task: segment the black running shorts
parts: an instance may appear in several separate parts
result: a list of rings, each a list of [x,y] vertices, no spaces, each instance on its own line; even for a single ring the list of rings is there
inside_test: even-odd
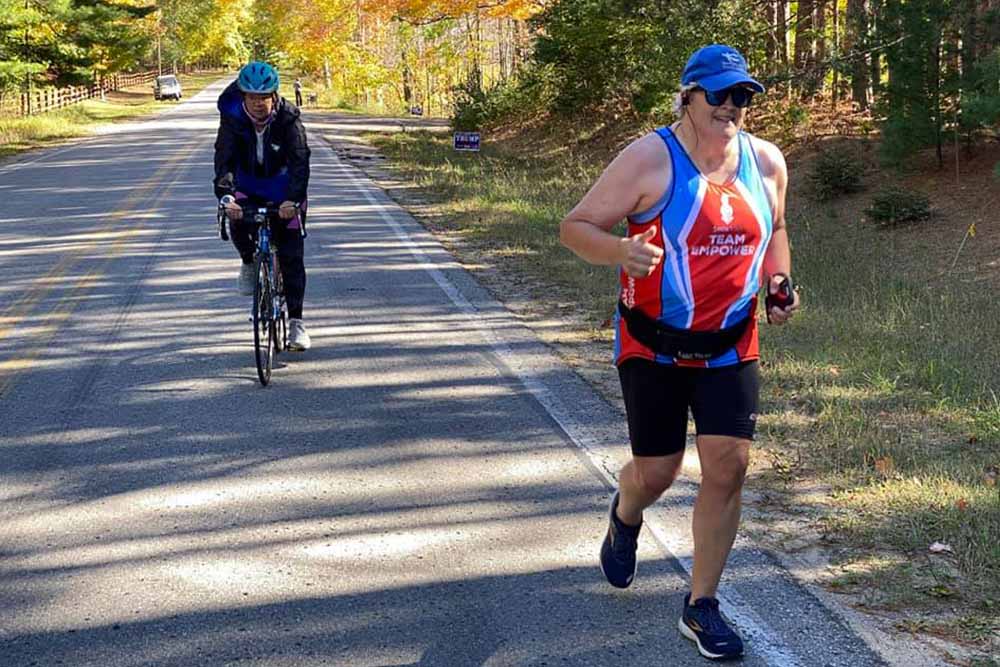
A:
[[[632,454],[636,456],[668,456],[682,451],[685,447],[689,408],[694,418],[697,434],[729,436],[749,440],[753,440],[759,401],[759,378],[758,363],[753,361],[717,368],[690,368],[661,364],[641,358],[632,358],[621,363],[618,367],[627,415]]]

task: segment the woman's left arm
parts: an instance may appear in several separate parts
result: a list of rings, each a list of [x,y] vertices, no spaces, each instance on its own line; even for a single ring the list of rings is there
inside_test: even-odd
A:
[[[776,294],[785,276],[791,276],[791,253],[785,217],[785,208],[788,178],[786,161],[780,150],[769,142],[755,139],[756,148],[763,179],[772,203],[772,236],[765,253],[763,266],[768,294]],[[785,308],[772,307],[769,314],[771,323],[783,324],[799,306],[799,294],[793,290],[793,303]]]

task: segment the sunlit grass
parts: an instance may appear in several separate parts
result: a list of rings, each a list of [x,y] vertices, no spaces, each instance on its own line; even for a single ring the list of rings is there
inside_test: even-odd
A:
[[[153,100],[151,84],[143,84],[126,90],[109,94],[106,100],[92,99],[55,111],[23,118],[10,118],[0,119],[0,157],[51,144],[65,139],[89,135],[95,126],[105,123],[138,118],[172,106],[177,102]],[[224,76],[220,71],[179,76],[186,98],[194,95],[207,85]]]
[[[873,547],[890,547],[900,551],[910,551],[919,546],[922,555],[934,541],[947,544],[955,550],[955,561],[964,573],[979,583],[979,587],[989,593],[996,593],[996,583],[1000,577],[1000,528],[995,519],[1000,507],[1000,495],[997,488],[985,485],[981,474],[975,478],[963,476],[962,462],[953,463],[943,462],[937,468],[916,473],[902,466],[899,472],[885,471],[884,479],[839,493],[836,500],[851,511],[839,515],[828,523],[828,528],[835,533],[849,531],[855,539],[863,540]]]
[[[452,150],[449,137],[423,132],[373,138],[408,178],[420,185],[424,195],[433,199],[443,215],[432,223],[477,247],[487,258],[502,259],[504,267],[538,277],[546,284],[554,284],[573,293],[586,317],[596,326],[610,316],[617,284],[614,271],[607,267],[593,267],[579,261],[558,242],[558,223],[599,174],[601,166],[575,161],[535,160],[508,156],[486,145],[479,154],[458,154]]]

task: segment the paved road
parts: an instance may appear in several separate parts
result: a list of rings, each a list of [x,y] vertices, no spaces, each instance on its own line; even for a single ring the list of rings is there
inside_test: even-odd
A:
[[[648,520],[637,583],[626,593],[609,588],[595,563],[612,477],[625,455],[623,420],[480,288],[424,230],[314,135],[306,317],[316,346],[308,353],[284,359],[267,389],[255,381],[247,299],[234,294],[236,254],[215,236],[210,180],[216,86],[153,121],[117,127],[101,136],[0,166],[0,557],[0,666],[300,666],[703,665],[674,627],[686,584],[686,530],[693,487],[682,483]],[[772,559],[741,541],[725,582],[726,606],[750,642],[746,666],[881,664],[847,626],[796,585]]]

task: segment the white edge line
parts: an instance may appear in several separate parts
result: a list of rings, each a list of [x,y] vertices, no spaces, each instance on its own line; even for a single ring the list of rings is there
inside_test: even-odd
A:
[[[421,266],[456,306],[480,332],[499,357],[517,374],[518,378],[575,445],[585,453],[601,476],[612,488],[617,488],[617,480],[604,469],[592,449],[574,435],[577,425],[559,415],[544,384],[519,370],[513,360],[513,354],[508,346],[498,341],[492,330],[482,319],[472,305],[440,270],[427,258],[426,254],[392,216],[385,206],[371,194],[371,185],[360,179],[334,153],[335,163],[380,215]],[[719,596],[720,606],[725,614],[735,622],[753,642],[754,653],[763,657],[774,667],[793,667],[801,664],[792,652],[781,643],[737,592],[726,588],[724,594]],[[657,542],[668,555],[677,561],[690,577],[692,562],[690,556],[683,555],[687,550],[652,521],[646,523]]]

